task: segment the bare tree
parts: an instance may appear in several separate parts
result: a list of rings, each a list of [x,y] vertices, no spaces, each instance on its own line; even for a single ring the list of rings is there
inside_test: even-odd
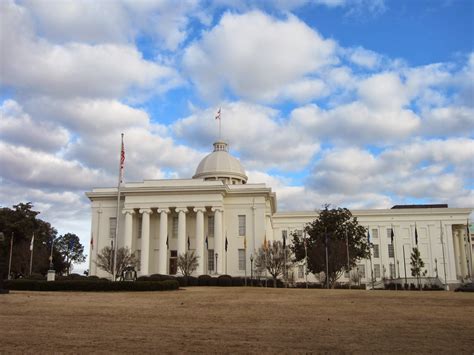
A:
[[[255,266],[258,271],[263,272],[266,270],[270,273],[274,281],[274,287],[276,287],[277,278],[281,275],[293,265],[293,260],[291,250],[288,248],[284,248],[282,242],[276,241],[272,243],[268,242],[268,246],[261,247],[257,252],[257,255],[255,261]]]
[[[117,259],[116,277],[122,275],[123,270],[128,266],[136,267],[138,262],[135,255],[131,254],[129,247],[122,247],[117,250]],[[113,275],[114,254],[114,250],[110,246],[106,246],[98,253],[97,258],[96,265],[101,269]]]
[[[194,251],[190,252],[188,251],[183,254],[178,255],[177,265],[181,273],[185,276],[189,276],[197,269],[198,265],[199,265],[198,260],[199,257],[195,255]]]

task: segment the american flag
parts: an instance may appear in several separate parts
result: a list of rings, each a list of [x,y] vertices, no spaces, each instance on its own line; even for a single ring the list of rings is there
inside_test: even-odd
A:
[[[122,133],[121,153],[120,156],[120,183],[124,182],[123,181],[124,168],[125,156],[125,152],[123,138],[124,134]]]
[[[215,117],[216,120],[220,120],[221,118],[221,108],[219,108],[219,111],[218,109],[217,113]]]

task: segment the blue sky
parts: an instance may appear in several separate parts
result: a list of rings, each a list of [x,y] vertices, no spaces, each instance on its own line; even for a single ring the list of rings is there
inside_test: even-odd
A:
[[[229,142],[232,155],[239,157],[252,182],[265,182],[277,192],[280,210],[312,210],[326,203],[353,208],[385,208],[404,203],[447,203],[451,206],[474,207],[473,179],[474,143],[474,107],[473,1],[304,0],[252,1],[146,0],[95,1],[7,0],[0,2],[1,28],[0,117],[0,203],[3,207],[31,200],[44,218],[59,228],[60,233],[73,232],[88,244],[90,220],[89,204],[83,193],[97,186],[115,185],[120,133],[125,132],[127,182],[148,179],[191,177],[198,163],[210,150],[218,134],[214,114],[221,106],[223,137]]]

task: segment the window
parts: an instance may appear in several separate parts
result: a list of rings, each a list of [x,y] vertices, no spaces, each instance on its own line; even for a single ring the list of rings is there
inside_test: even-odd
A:
[[[365,270],[365,265],[361,264],[360,263],[357,267],[357,270],[360,278],[364,278],[366,277]]]
[[[214,216],[212,215],[213,216],[208,216],[208,236],[210,237],[214,237]]]
[[[395,266],[396,265],[391,263],[389,266],[390,270],[390,278],[396,278]]]
[[[114,217],[110,217],[109,220],[109,237],[113,239],[115,239],[116,227],[116,218]]]
[[[372,229],[372,232],[371,237],[375,239],[378,239],[379,236],[378,229]]]
[[[138,236],[136,237],[141,238],[142,234],[142,219],[141,215],[138,219]]]
[[[394,248],[393,244],[388,244],[388,254],[389,258],[393,258],[394,256]]]
[[[239,231],[238,229],[239,234],[237,235],[242,236],[246,236],[246,216],[244,215],[238,215],[238,225]]]
[[[209,249],[208,252],[208,272],[214,271],[214,251],[213,249]]]
[[[378,258],[380,257],[379,254],[379,245],[377,244],[373,244],[373,256],[374,258]]]
[[[172,228],[172,236],[173,238],[177,238],[178,234],[178,217],[176,216],[177,217],[173,217],[172,222],[173,223]]]
[[[375,264],[374,267],[374,275],[375,279],[380,278],[381,276],[381,271],[380,264]]]
[[[239,270],[245,270],[246,266],[245,249],[238,249],[239,266]]]
[[[137,271],[140,271],[141,269],[141,250],[136,250],[135,254],[137,262]]]
[[[304,267],[303,265],[299,265],[298,268],[298,278],[303,278],[304,276]]]

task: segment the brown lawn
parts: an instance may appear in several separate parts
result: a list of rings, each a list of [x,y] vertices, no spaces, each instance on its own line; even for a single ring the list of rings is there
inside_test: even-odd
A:
[[[397,352],[474,353],[474,294],[447,292],[418,292],[326,290],[196,287],[178,291],[161,292],[107,293],[14,292],[0,296],[0,353],[39,352],[43,353],[64,352],[85,353],[101,351],[126,353],[135,352],[265,353],[352,352]]]

